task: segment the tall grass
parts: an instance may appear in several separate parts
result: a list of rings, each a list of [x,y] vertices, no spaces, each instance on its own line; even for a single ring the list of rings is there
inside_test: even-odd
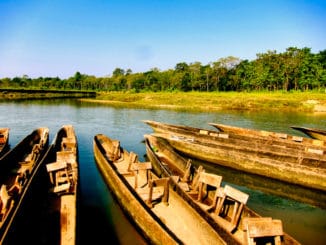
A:
[[[161,92],[155,93],[151,92],[143,93],[135,93],[111,92],[109,93],[99,93],[96,99],[96,101],[113,105],[120,106],[151,108],[158,108],[180,110],[205,111],[232,110],[270,110],[307,111],[312,111],[316,103],[326,106],[326,94],[319,92],[252,92],[248,93],[242,92],[186,92]]]

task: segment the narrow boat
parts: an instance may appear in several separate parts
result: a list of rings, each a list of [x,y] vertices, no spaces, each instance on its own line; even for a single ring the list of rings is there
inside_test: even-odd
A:
[[[319,190],[325,192],[326,190],[326,152],[322,149],[318,148],[307,151],[287,148],[276,145],[261,144],[254,141],[242,140],[230,137],[229,134],[186,126],[169,124],[146,120],[144,122],[151,126],[155,133],[155,135],[165,139],[177,150],[193,158],[212,163],[232,168],[246,172],[267,177],[281,181],[303,186],[307,188]]]
[[[271,242],[275,238],[275,244],[300,244],[295,239],[283,231],[282,222],[268,217],[263,217],[247,207],[246,203],[249,197],[247,194],[228,185],[221,186],[222,176],[208,173],[200,166],[197,169],[191,162],[180,155],[164,140],[155,136],[146,134],[145,137],[146,154],[148,158],[152,163],[158,175],[162,177],[171,177],[171,184],[181,196],[217,230],[224,240],[228,241],[228,244],[251,244],[255,242],[262,244],[267,241]],[[201,196],[203,185],[206,185],[206,189]]]
[[[72,125],[63,125],[58,131],[43,158],[26,193],[18,211],[16,218],[8,232],[7,236],[3,243],[10,244],[66,244],[70,245],[77,244],[77,224],[79,184],[78,149],[77,138],[74,129]]]
[[[252,139],[261,139],[267,141],[271,144],[276,144],[283,145],[287,147],[295,147],[303,149],[307,149],[307,147],[326,147],[326,145],[324,141],[320,139],[316,138],[315,139],[282,133],[263,130],[259,130],[240,127],[233,126],[224,124],[214,123],[210,123],[208,124],[216,128],[220,131],[225,133],[244,136],[245,137],[249,137]]]
[[[169,186],[170,178],[159,178],[153,173],[151,163],[149,162],[139,162],[137,154],[129,152],[120,146],[120,142],[116,139],[112,139],[102,134],[98,134],[94,136],[94,156],[99,170],[113,195],[132,223],[136,226],[147,241],[152,244],[226,244],[219,235],[209,224],[206,220],[202,217],[187,203],[175,192]]]
[[[26,191],[30,183],[33,179],[34,174],[39,165],[42,158],[47,149],[48,145],[49,129],[45,127],[41,127],[34,130],[22,140],[13,148],[0,158],[0,164],[0,237],[0,244],[1,244],[16,216],[17,209],[18,209]]]
[[[326,142],[326,130],[321,129],[311,128],[295,126],[292,126],[290,127],[296,130],[300,131],[313,138],[316,139]]]

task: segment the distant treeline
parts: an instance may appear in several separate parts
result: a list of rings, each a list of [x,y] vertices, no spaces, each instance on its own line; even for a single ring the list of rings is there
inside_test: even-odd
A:
[[[134,92],[157,91],[248,91],[268,90],[271,91],[281,90],[285,91],[296,90],[321,90],[326,88],[326,49],[316,54],[312,53],[310,48],[304,48],[288,47],[284,53],[278,53],[275,51],[269,51],[256,55],[256,59],[251,61],[247,60],[241,60],[236,57],[230,56],[205,65],[198,62],[189,63],[183,62],[176,64],[174,69],[161,71],[156,67],[147,72],[133,73],[131,69],[116,68],[113,72],[111,76],[99,77],[83,74],[77,71],[73,76],[66,79],[61,79],[58,77],[49,77],[29,78],[27,74],[21,77],[7,78],[0,79],[0,88],[46,89],[74,90],[93,91],[132,91]]]

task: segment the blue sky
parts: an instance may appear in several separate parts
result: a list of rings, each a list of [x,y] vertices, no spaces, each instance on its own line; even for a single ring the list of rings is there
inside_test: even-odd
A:
[[[0,78],[28,75],[33,78],[44,76],[66,78],[74,75],[76,71],[89,75],[102,76],[110,75],[115,68],[130,69],[134,72],[144,72],[154,68],[165,70],[172,68],[179,62],[191,63],[198,61],[205,65],[227,56],[235,56],[241,59],[256,59],[256,54],[273,50],[284,52],[288,47],[309,48],[315,53],[326,49],[326,0],[181,0],[79,0],[0,0]]]

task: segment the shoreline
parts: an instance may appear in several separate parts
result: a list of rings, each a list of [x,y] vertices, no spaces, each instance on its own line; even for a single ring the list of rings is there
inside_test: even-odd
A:
[[[326,113],[326,95],[317,93],[286,94],[274,93],[201,93],[196,92],[184,93],[179,92],[175,93],[133,93],[114,92],[110,93],[102,93],[97,95],[96,98],[80,98],[79,100],[83,102],[95,103],[107,105],[111,106],[150,109],[159,109],[183,111],[214,112],[226,110],[243,111],[281,111],[315,113],[322,114]]]
[[[105,105],[119,107],[166,110],[202,112],[237,111],[250,111],[254,112],[261,111],[271,111],[298,112],[326,114],[326,93],[313,91],[301,92],[297,91],[291,92],[271,92],[267,91],[257,92],[142,92],[138,93],[128,92],[95,92],[81,91],[37,90],[12,90],[2,89],[0,92],[0,101],[39,99],[43,100],[48,99],[75,98],[82,102],[102,104]]]

